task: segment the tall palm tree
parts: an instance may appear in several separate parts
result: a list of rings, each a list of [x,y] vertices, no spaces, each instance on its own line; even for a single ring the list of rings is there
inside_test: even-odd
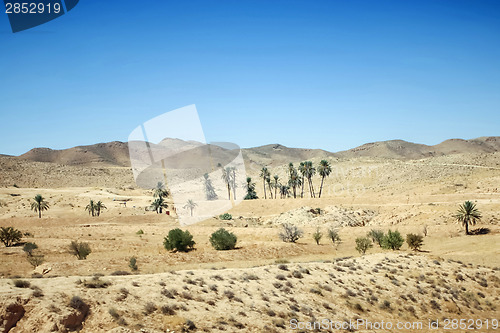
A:
[[[289,188],[291,188],[287,185],[284,185],[280,184],[279,187],[280,187],[280,191],[281,197],[282,199],[288,197],[289,195]]]
[[[294,198],[296,198],[296,191],[297,187],[300,187],[302,183],[300,176],[299,176],[297,171],[294,167],[292,163],[290,163],[289,166],[289,179],[288,184],[291,189],[292,187]]]
[[[454,215],[458,222],[462,223],[465,227],[466,235],[469,235],[469,225],[475,225],[478,220],[479,222],[482,216],[475,204],[470,201],[465,201],[465,203],[459,206],[458,212]]]
[[[164,207],[165,209],[169,206],[168,205],[164,200],[163,197],[159,197],[152,202],[151,207],[155,210],[157,214],[161,214]]]
[[[210,178],[209,177],[208,173],[206,173],[204,174],[205,184],[205,189],[206,199],[209,200],[217,200],[218,198],[218,196],[215,191],[214,187]]]
[[[252,183],[252,181],[251,177],[247,177],[246,182],[247,182],[246,187],[247,185],[247,194],[244,199],[247,200],[259,199],[255,191],[255,183]]]
[[[101,210],[103,210],[107,208],[100,200],[95,204],[96,215],[99,216],[100,216]]]
[[[236,200],[236,190],[237,186],[236,179],[236,167],[229,167],[230,173],[230,183],[233,190],[233,200]]]
[[[232,199],[231,198],[231,189],[232,177],[232,173],[230,167],[228,167],[224,169],[220,163],[219,164],[221,167],[222,175],[221,177],[226,184],[228,192],[228,200]]]
[[[316,171],[311,161],[307,161],[303,164],[305,164],[305,177],[307,178],[309,186],[310,192],[311,197],[315,198],[315,194],[312,181],[312,177],[315,175]]]
[[[305,162],[300,162],[298,169],[302,176],[301,183],[301,198],[303,198],[304,188],[305,179],[306,171],[306,167]]]
[[[273,199],[273,194],[272,190],[271,179],[270,174],[266,179],[266,181],[268,185],[268,189],[270,192],[270,199]]]
[[[266,182],[269,177],[270,177],[270,173],[267,168],[268,167],[263,167],[261,170],[260,176],[263,180],[263,184],[264,190],[265,199],[267,199],[266,190]]]
[[[272,186],[275,190],[274,198],[277,199],[277,192],[280,187],[279,176],[277,175],[275,175],[273,176],[274,180],[272,184]]]
[[[85,211],[86,209],[89,213],[90,216],[91,214],[93,218],[95,215],[95,211],[96,207],[94,201],[92,200],[90,200],[89,204],[85,207]]]
[[[321,160],[318,168],[318,172],[321,177],[322,177],[320,189],[318,198],[319,197],[320,199],[321,195],[323,186],[324,178],[329,176],[332,170],[330,165],[328,161],[324,160]]]
[[[189,199],[184,207],[186,209],[190,209],[190,213],[192,217],[193,216],[193,212],[194,208],[198,205],[191,199]]]
[[[168,190],[166,189],[164,184],[162,182],[158,182],[156,186],[153,190],[153,194],[155,198],[160,197],[167,198],[169,194]]]
[[[38,194],[34,197],[34,201],[31,204],[31,210],[34,210],[36,213],[37,211],[40,219],[41,217],[41,212],[44,210],[48,210],[49,208],[49,204],[45,200],[40,194]]]

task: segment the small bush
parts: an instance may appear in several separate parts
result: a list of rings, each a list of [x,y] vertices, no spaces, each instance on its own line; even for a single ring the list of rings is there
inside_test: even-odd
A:
[[[115,276],[119,276],[130,275],[131,273],[127,271],[115,271],[113,272],[109,275]]]
[[[136,259],[135,257],[131,257],[129,260],[129,266],[132,271],[137,271],[138,269],[137,262],[136,264]]]
[[[31,256],[34,250],[39,248],[38,247],[37,244],[31,242],[27,242],[23,247],[23,251],[29,256]]]
[[[100,280],[100,278],[98,277],[93,277],[92,280],[86,281],[88,280],[84,280],[83,283],[84,287],[89,288],[94,288],[92,289],[101,288],[106,288],[111,285],[111,282],[107,281]]]
[[[332,242],[333,244],[338,243],[340,243],[341,239],[339,234],[337,230],[333,229],[328,229],[328,237]]]
[[[367,237],[360,237],[355,240],[356,242],[356,249],[360,254],[364,255],[368,249],[372,248],[373,246],[372,241]]]
[[[232,220],[232,215],[228,213],[225,213],[221,215],[218,217],[222,220]]]
[[[148,315],[156,311],[157,309],[156,305],[152,302],[147,302],[144,309],[144,314],[147,315]]]
[[[0,230],[0,241],[7,247],[9,247],[20,241],[22,237],[22,232],[17,229],[15,229],[12,227],[1,227]]]
[[[384,232],[380,230],[373,229],[369,231],[367,235],[373,242],[379,245],[379,247],[382,247],[382,241],[384,237]]]
[[[29,288],[31,284],[30,283],[29,281],[23,280],[14,280],[13,282],[15,287],[20,288]]]
[[[90,246],[88,243],[82,242],[72,241],[69,247],[69,252],[74,255],[79,259],[77,260],[83,260],[87,258],[87,257],[91,252]]]
[[[403,244],[404,240],[399,231],[394,231],[393,233],[390,229],[387,234],[383,237],[382,244],[382,248],[387,249],[395,250],[399,250]]]
[[[234,235],[234,233],[229,232],[223,228],[218,229],[218,230],[211,234],[210,239],[209,239],[212,246],[217,250],[229,250],[234,249],[236,245],[237,239],[236,235]]]
[[[164,246],[167,250],[171,250],[183,252],[187,252],[194,248],[195,243],[192,236],[189,231],[183,231],[178,228],[169,231],[168,236],[164,238]]]
[[[313,234],[313,238],[317,245],[321,244],[320,243],[320,241],[323,236],[323,234],[321,233],[319,228],[317,228],[315,232]]]
[[[292,276],[295,278],[302,279],[303,277],[302,273],[299,271],[295,270],[294,272],[293,270]]]
[[[108,311],[108,312],[114,319],[118,319],[120,318],[120,314],[118,312],[115,308],[110,308]]]
[[[81,311],[88,306],[79,296],[73,296],[70,301],[69,306],[74,309]]]
[[[423,236],[414,234],[407,234],[406,239],[406,241],[409,247],[414,251],[419,251],[421,247],[423,244]]]
[[[39,254],[31,254],[26,257],[28,262],[32,265],[34,269],[40,265],[45,261],[44,256],[45,255]]]
[[[292,224],[288,223],[283,223],[282,226],[282,231],[279,235],[280,239],[285,242],[289,242],[294,243],[303,236],[303,231],[299,229],[298,228],[298,227]]]
[[[143,235],[144,233],[145,232],[141,229],[137,231],[136,234],[139,235]]]

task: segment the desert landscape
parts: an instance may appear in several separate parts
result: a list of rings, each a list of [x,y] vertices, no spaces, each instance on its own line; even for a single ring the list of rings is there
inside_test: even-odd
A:
[[[60,150],[36,148],[20,156],[0,155],[0,227],[18,229],[23,235],[10,246],[0,245],[0,332],[279,332],[283,331],[430,332],[499,331],[500,260],[500,137],[482,137],[470,140],[454,139],[430,146],[398,140],[371,143],[346,151],[334,153],[318,149],[289,148],[278,144],[242,149],[247,176],[257,199],[244,200],[226,212],[188,226],[180,225],[175,211],[197,211],[196,205],[176,206],[171,196],[165,195],[161,213],[151,208],[154,201],[163,198],[155,190],[137,187],[131,168],[127,143],[111,142]],[[164,239],[175,228],[189,231],[195,244],[191,251],[166,250]],[[235,248],[217,251],[209,239],[221,227],[238,237]],[[465,202],[470,202],[480,213],[477,224],[469,223],[469,236],[455,214]],[[369,235],[379,232],[386,236],[398,231],[405,243],[392,250]],[[80,257],[69,249],[72,242],[88,245],[90,252]],[[309,181],[302,171],[305,160],[316,170]],[[419,236],[421,243],[412,250],[406,240],[409,234]],[[32,209],[38,194],[48,205],[47,209]],[[285,225],[299,236],[291,242],[283,236]],[[293,168],[301,181],[294,191],[290,180]],[[91,200],[104,206],[98,215],[89,205]],[[227,191],[217,191],[218,198],[226,200]],[[177,145],[192,144],[176,140]],[[27,244],[36,244],[36,248],[26,248]],[[320,171],[329,170],[323,178]]]

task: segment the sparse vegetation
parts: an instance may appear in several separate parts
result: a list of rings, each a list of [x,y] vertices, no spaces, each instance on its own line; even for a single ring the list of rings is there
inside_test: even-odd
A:
[[[166,250],[173,251],[188,252],[194,248],[195,242],[193,241],[193,237],[189,231],[184,231],[178,228],[169,231],[168,236],[164,238],[164,242],[163,243]]]
[[[25,243],[23,247],[23,251],[29,256],[31,256],[32,255],[34,250],[38,249],[38,247],[36,243],[28,242],[26,243]]]
[[[323,235],[318,227],[315,232],[313,234],[313,238],[317,245],[321,244],[320,243],[320,241],[323,236]],[[321,189],[320,192],[321,194]]]
[[[338,230],[331,228],[329,229],[328,230],[328,237],[332,242],[334,245],[340,243],[341,241],[340,234],[339,236]]]
[[[385,236],[383,231],[374,229],[373,229],[368,232],[367,236],[370,237],[373,242],[379,245],[379,247],[382,247],[382,243],[384,236]]]
[[[280,239],[285,242],[289,242],[294,243],[303,236],[303,231],[298,228],[298,227],[292,224],[288,223],[284,223],[283,225],[282,223],[282,230],[279,235]]]
[[[469,226],[474,225],[482,218],[481,214],[477,208],[475,204],[470,201],[465,201],[465,203],[459,206],[459,208],[454,217],[458,222],[462,224],[465,228],[466,235],[470,235]]]
[[[10,227],[1,227],[0,230],[0,240],[6,247],[10,247],[16,243],[20,242],[20,241],[22,237],[22,232],[9,226]]]
[[[224,214],[219,215],[219,219],[224,220],[232,220],[232,215],[228,213],[224,213]]]
[[[234,235],[234,233],[229,232],[223,228],[220,228],[211,235],[209,240],[210,240],[211,245],[217,250],[229,250],[234,249],[236,245],[237,239],[236,235]]]
[[[34,269],[44,263],[45,259],[44,255],[40,254],[30,254],[32,255],[27,255],[27,261],[32,265]]]
[[[137,259],[135,257],[131,257],[129,260],[129,266],[132,271],[137,271],[138,269],[137,263]]]
[[[92,252],[89,244],[85,242],[81,242],[73,241],[70,244],[69,248],[69,252],[74,255],[79,259],[77,260],[82,260],[86,259],[88,255]]]
[[[13,281],[14,286],[18,288],[29,288],[31,284],[30,283],[29,281],[25,280],[24,280],[17,279]]]
[[[41,216],[42,211],[50,209],[49,208],[49,204],[45,200],[40,194],[37,194],[31,203],[31,210],[38,212],[39,219]]]

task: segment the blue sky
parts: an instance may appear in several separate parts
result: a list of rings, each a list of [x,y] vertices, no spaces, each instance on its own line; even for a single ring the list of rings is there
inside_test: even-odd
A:
[[[0,153],[19,155],[34,147],[68,148],[72,146],[117,140],[124,142],[135,127],[162,113],[196,103],[207,141],[230,141],[245,147],[274,143],[295,147],[318,148],[337,151],[380,140],[399,139],[428,144],[436,144],[446,139],[499,135],[500,113],[500,2],[496,1],[224,1],[98,1],[82,0],[72,11],[54,21],[26,31],[12,34],[6,14],[0,14]]]

